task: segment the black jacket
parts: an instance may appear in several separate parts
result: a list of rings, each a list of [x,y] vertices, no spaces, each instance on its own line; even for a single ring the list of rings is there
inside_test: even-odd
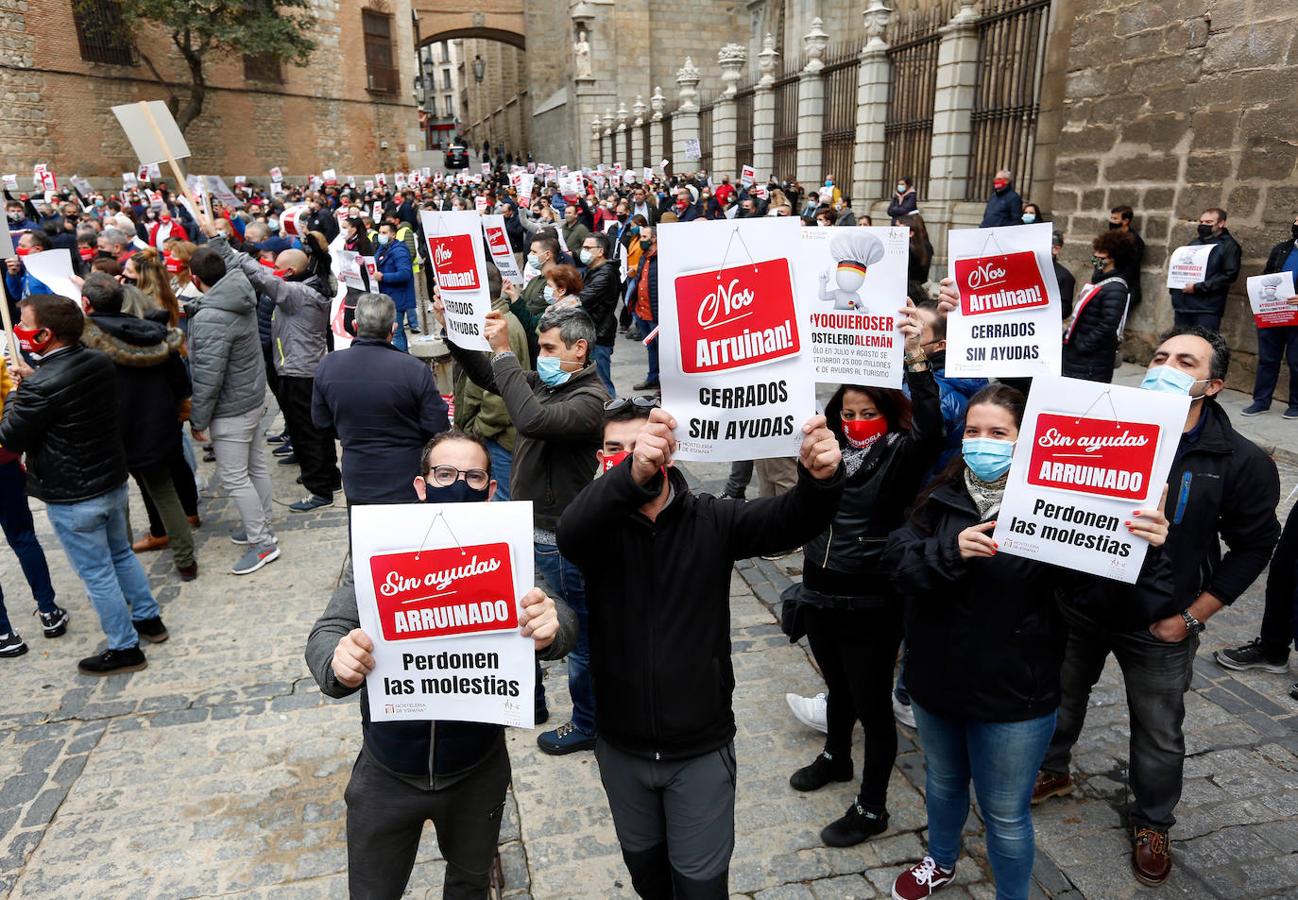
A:
[[[26,452],[29,471],[35,480],[39,498],[48,503],[72,503],[99,497],[123,485],[127,477],[126,457],[119,432],[116,375],[113,362],[103,353],[85,348],[80,343],[54,352],[36,363],[35,373],[24,380],[6,404],[0,427],[0,446],[14,452]]]
[[[1145,243],[1139,234],[1133,229],[1129,229],[1128,233],[1133,242],[1135,250],[1131,263],[1127,266],[1118,268],[1116,274],[1121,275],[1128,285],[1131,296],[1131,304],[1133,308],[1139,304],[1142,298],[1141,285],[1141,273],[1145,252]]]
[[[807,541],[825,527],[834,515],[843,487],[842,469],[825,482],[816,480],[800,467],[796,488],[780,496],[747,502],[692,494],[679,469],[668,469],[674,496],[653,523],[638,510],[661,492],[661,475],[642,488],[634,481],[629,460],[589,484],[565,511],[558,528],[559,551],[580,568],[586,583],[591,664],[598,711],[596,726],[599,736],[622,751],[655,759],[687,759],[726,745],[735,735],[729,601],[733,562]]]
[[[887,209],[887,213],[891,219],[896,220],[908,216],[917,210],[917,192],[911,188],[899,200],[895,192]]]
[[[181,431],[179,416],[181,405],[192,393],[191,379],[178,351],[183,344],[183,333],[165,325],[128,315],[92,313],[86,320],[82,341],[85,346],[106,353],[115,365],[119,412],[118,423],[129,469],[134,472],[146,470],[169,464],[180,447]]]
[[[573,373],[567,382],[554,389],[545,385],[534,371],[525,371],[511,353],[491,362],[485,353],[466,351],[448,340],[447,345],[456,361],[476,385],[503,398],[517,433],[511,476],[511,499],[532,501],[535,527],[554,532],[561,514],[594,476],[596,465],[595,453],[602,445],[605,401],[609,398],[593,364]]]
[[[1001,191],[994,191],[988,200],[980,227],[987,227],[1010,226],[1022,224],[1022,201],[1020,195],[1010,186]]]
[[[897,597],[880,562],[890,533],[903,524],[906,511],[914,501],[924,478],[946,445],[946,436],[937,383],[931,371],[906,374],[913,405],[913,419],[911,431],[890,431],[869,450],[859,469],[847,481],[836,515],[829,528],[805,545],[806,566],[853,577],[849,580],[858,586],[857,591],[834,590],[855,608],[895,602]],[[816,593],[807,595],[806,602],[817,605]],[[815,576],[807,575],[808,586],[815,589]]]
[[[1056,260],[1052,260],[1054,273],[1058,284],[1061,298],[1062,316],[1066,319],[1071,316],[1077,291],[1076,280],[1070,271]]]
[[[1238,278],[1241,266],[1242,248],[1226,228],[1220,234],[1206,239],[1196,237],[1189,242],[1189,246],[1216,245],[1209,257],[1203,282],[1196,284],[1194,294],[1187,294],[1178,288],[1170,291],[1173,309],[1179,312],[1224,315],[1229,288]]]
[[[618,263],[613,259],[592,270],[587,269],[584,285],[579,297],[582,306],[590,315],[596,325],[596,344],[603,346],[613,346],[617,332],[617,305],[621,295],[621,284]]]
[[[315,372],[312,402],[312,423],[327,434],[337,435],[343,445],[342,471],[345,494],[351,503],[414,503],[413,479],[420,474],[421,449],[431,437],[449,428],[448,409],[426,364],[384,341],[359,337],[350,348],[326,355]]]
[[[1241,596],[1266,567],[1281,531],[1274,512],[1279,501],[1279,478],[1275,463],[1261,449],[1234,430],[1226,412],[1214,401],[1205,401],[1201,430],[1182,436],[1178,456],[1169,475],[1166,511],[1171,526],[1164,553],[1171,561],[1171,591],[1164,597],[1135,604],[1104,594],[1090,593],[1072,598],[1073,602],[1089,607],[1089,613],[1115,631],[1134,631],[1184,611],[1205,591],[1228,605]],[[1223,540],[1228,548],[1224,556],[1220,550]]]
[[[453,721],[427,721],[371,722],[367,691],[361,690],[362,729],[364,749],[382,766],[411,780],[425,781],[428,789],[436,787],[432,778],[458,775],[481,763],[502,738],[503,728],[497,724]],[[335,590],[325,611],[314,625],[307,642],[305,653],[306,662],[322,693],[333,698],[344,698],[364,687],[349,688],[338,682],[332,670],[332,657],[339,640],[360,625],[351,568],[346,566],[343,580]],[[578,630],[576,616],[560,599],[554,598],[560,626],[555,639],[546,650],[537,654],[542,659],[560,659],[575,645]]]
[[[1298,241],[1287,239],[1274,246],[1270,252],[1266,265],[1262,274],[1273,274],[1281,271],[1290,254],[1298,245]]]
[[[1127,283],[1115,274],[1102,281],[1097,294],[1077,313],[1076,324],[1063,346],[1061,374],[1066,377],[1110,384],[1114,372],[1116,355],[1120,341],[1119,329],[1128,306],[1129,296]]]
[[[321,232],[328,242],[332,242],[340,232],[337,216],[327,207],[323,206],[314,212],[309,213],[306,220],[308,230]]]

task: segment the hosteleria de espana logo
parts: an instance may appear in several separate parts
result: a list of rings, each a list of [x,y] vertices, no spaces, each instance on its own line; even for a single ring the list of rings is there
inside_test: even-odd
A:
[[[450,291],[477,291],[480,285],[471,235],[461,234],[428,238],[430,254],[440,289]]]
[[[797,355],[800,349],[795,302],[789,264],[785,258],[755,263],[748,263],[722,269],[681,275],[676,280],[676,304],[680,338],[681,369],[688,374],[700,374],[738,369]]]
[[[1038,416],[1026,481],[1031,485],[1127,500],[1142,500],[1148,493],[1157,451],[1159,428],[1152,424],[1043,413]]]
[[[1021,251],[1006,254],[958,259],[954,261],[955,278],[960,297],[962,315],[972,315],[1011,312],[1046,306],[1050,303],[1034,251]]]
[[[389,641],[443,637],[514,630],[518,625],[509,543],[494,543],[466,547],[377,555],[371,558],[371,571],[383,637]]]

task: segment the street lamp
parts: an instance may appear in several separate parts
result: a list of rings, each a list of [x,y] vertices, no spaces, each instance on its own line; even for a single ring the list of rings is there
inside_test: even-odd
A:
[[[476,83],[480,84],[484,81],[486,67],[485,62],[480,55],[475,55],[472,67],[474,76]]]

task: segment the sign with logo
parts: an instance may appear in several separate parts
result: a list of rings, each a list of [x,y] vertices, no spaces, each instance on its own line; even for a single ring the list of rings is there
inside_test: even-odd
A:
[[[527,727],[533,726],[534,642],[519,631],[520,600],[534,584],[530,502],[353,505],[352,556],[358,615],[361,628],[374,644],[375,667],[365,680],[372,721],[447,720],[486,722]]]
[[[387,177],[385,173],[376,173],[374,179],[378,186],[382,187],[386,187],[387,183]]]
[[[955,280],[960,299],[959,307],[948,317],[946,371],[952,377],[1029,377],[1060,372],[1062,335],[1061,302],[1050,251],[1052,231],[1049,223],[982,229],[954,229],[949,232],[949,276]]]
[[[337,182],[336,170],[332,169],[326,169],[321,173],[325,184],[328,185],[335,185]]]
[[[750,187],[756,182],[756,169],[751,165],[743,165],[741,171],[741,183],[746,187]]]
[[[1166,286],[1170,289],[1182,290],[1188,285],[1202,283],[1205,279],[1209,259],[1216,246],[1214,243],[1205,245],[1189,245],[1178,248],[1172,252],[1169,258],[1168,276]]]
[[[801,442],[801,425],[815,412],[814,379],[800,300],[794,289],[795,265],[787,250],[799,242],[799,220],[776,218],[664,224],[659,231],[660,346],[664,405],[677,417],[678,459],[724,461],[795,455]]]
[[[1286,271],[1272,274],[1250,277],[1246,281],[1247,291],[1257,327],[1264,328],[1298,326],[1298,298],[1295,294],[1294,273]]]
[[[270,167],[269,172],[272,182],[281,182],[283,179],[282,169],[279,167]]]
[[[1148,542],[1127,528],[1137,510],[1156,510],[1174,459],[1190,401],[1189,397],[1053,376],[1039,376],[1034,379],[993,537],[1003,552],[1133,584],[1143,564]]]
[[[486,284],[481,216],[471,211],[432,212],[423,210],[420,215],[432,265],[445,308],[447,337],[464,349],[489,350],[484,336],[485,316],[492,306]]]
[[[797,253],[797,292],[809,308],[807,331],[817,382],[834,384],[849,383],[895,388],[902,387],[903,339],[898,329],[897,311],[905,306],[909,251],[909,230],[905,228],[875,227],[802,228]]]
[[[343,249],[339,251],[339,269],[342,280],[347,287],[359,291],[366,291],[368,287],[362,273],[363,262],[359,253]]]
[[[523,274],[511,249],[502,215],[483,215],[481,219],[488,252],[502,276],[521,288],[525,284]]]

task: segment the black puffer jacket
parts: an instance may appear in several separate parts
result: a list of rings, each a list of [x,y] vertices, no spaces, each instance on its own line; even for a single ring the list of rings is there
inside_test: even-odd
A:
[[[1242,248],[1226,228],[1219,234],[1205,239],[1197,237],[1190,241],[1188,246],[1215,245],[1214,249],[1208,259],[1204,280],[1194,286],[1194,293],[1188,294],[1178,288],[1170,291],[1173,309],[1178,312],[1224,315],[1228,293],[1232,284],[1238,279],[1241,266]]]
[[[620,298],[621,281],[617,262],[610,261],[586,272],[584,286],[580,295],[580,303],[590,315],[596,325],[596,344],[602,346],[613,346],[617,332],[617,304]]]
[[[1075,312],[1075,324],[1070,334],[1066,336],[1062,356],[1062,376],[1103,383],[1110,383],[1114,372],[1116,355],[1120,340],[1119,330],[1128,307],[1129,291],[1126,281],[1119,276],[1113,275],[1098,283],[1098,292],[1085,305]]]
[[[179,351],[184,339],[180,330],[129,315],[93,313],[87,320],[82,342],[88,347],[106,353],[115,364],[119,414],[118,421],[129,468],[133,472],[151,469],[168,463],[179,448],[181,437],[179,414],[181,403],[191,395],[191,381]]]
[[[127,479],[127,464],[118,427],[118,405],[114,366],[108,356],[78,344],[51,353],[37,363],[35,373],[23,381],[4,409],[4,417],[0,424],[0,446],[15,452],[25,452],[38,496],[48,503],[73,503],[94,498],[120,487]]]

